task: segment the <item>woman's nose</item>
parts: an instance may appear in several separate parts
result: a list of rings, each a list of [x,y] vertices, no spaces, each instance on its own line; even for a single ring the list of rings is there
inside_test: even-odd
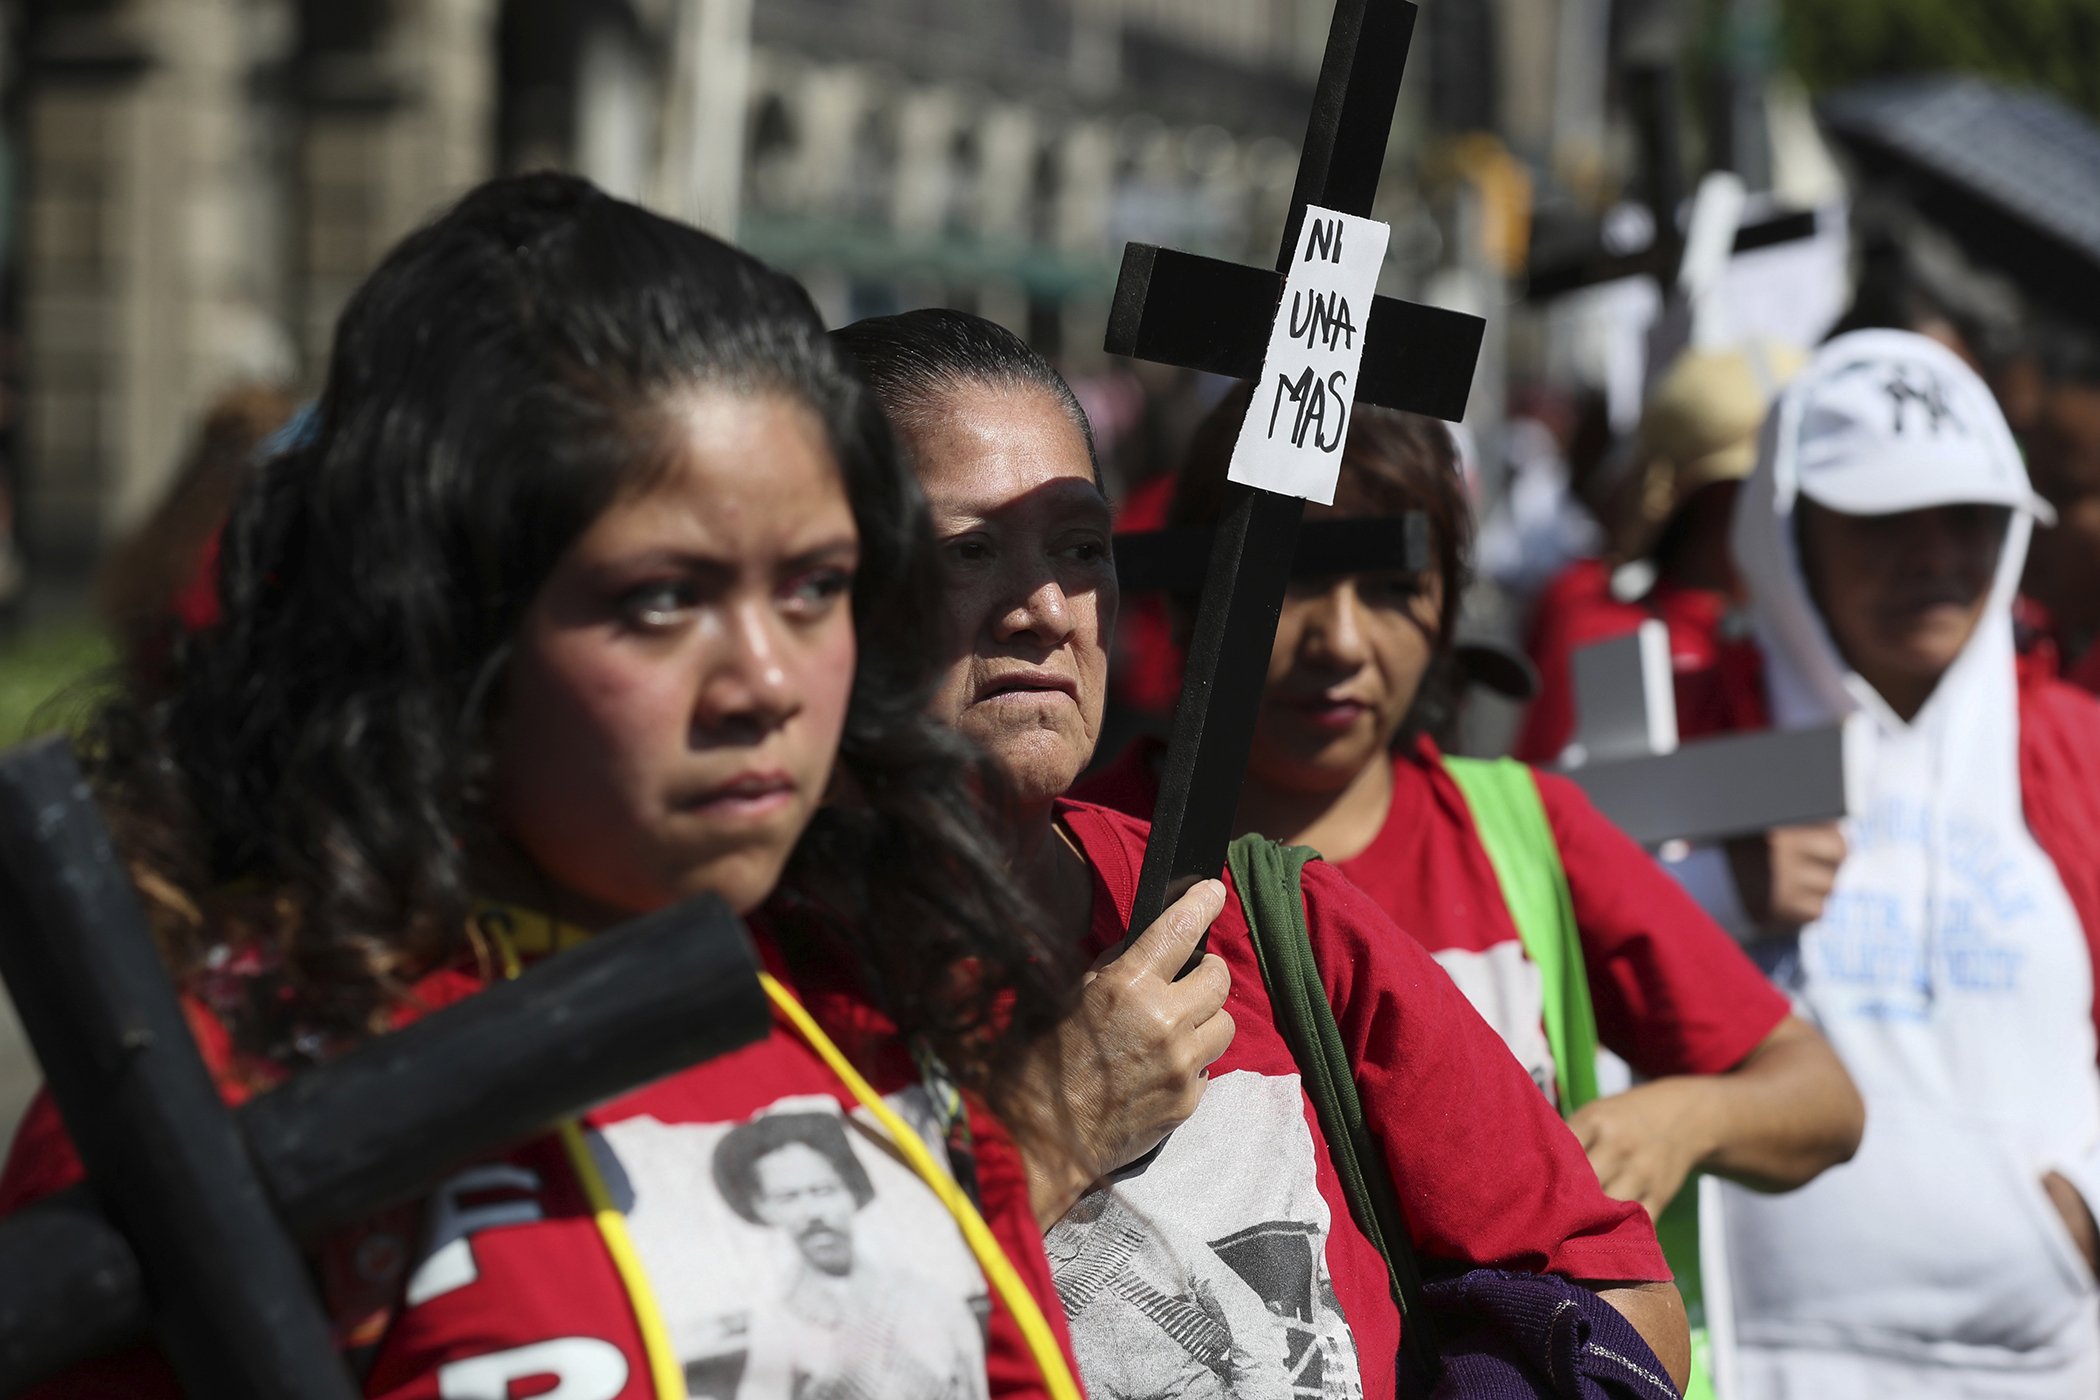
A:
[[[1368,656],[1361,601],[1352,582],[1344,579],[1320,596],[1313,605],[1305,631],[1306,648],[1315,658],[1336,666],[1354,669],[1364,664]]]
[[[1001,641],[1030,635],[1048,646],[1060,645],[1074,630],[1072,603],[1055,578],[1044,578],[1035,582],[1024,595],[1000,617],[997,632]]]
[[[771,729],[799,709],[797,690],[778,621],[766,607],[754,606],[736,609],[726,621],[718,646],[708,659],[699,694],[698,717],[704,725],[746,724]]]

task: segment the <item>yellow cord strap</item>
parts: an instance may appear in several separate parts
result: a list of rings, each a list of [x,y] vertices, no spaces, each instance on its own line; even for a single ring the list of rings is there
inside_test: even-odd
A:
[[[556,1130],[573,1172],[581,1183],[596,1226],[630,1302],[657,1400],[688,1400],[683,1367],[673,1351],[660,1308],[623,1214],[614,1201],[577,1120],[563,1121]],[[493,930],[506,980],[518,976],[521,964],[511,940],[500,927]]]
[[[947,1172],[938,1165],[916,1132],[877,1094],[785,986],[768,974],[760,973],[760,981],[774,1005],[880,1125],[904,1159],[938,1197],[953,1216],[985,1276],[1017,1322],[1040,1371],[1051,1400],[1082,1400],[1080,1391],[1045,1315],[971,1200]]]
[[[623,1215],[613,1200],[580,1127],[573,1119],[559,1125],[559,1135],[573,1169],[583,1185],[596,1224],[616,1270],[628,1294],[652,1380],[652,1387],[659,1400],[688,1400],[683,1366],[673,1352],[666,1324]]]

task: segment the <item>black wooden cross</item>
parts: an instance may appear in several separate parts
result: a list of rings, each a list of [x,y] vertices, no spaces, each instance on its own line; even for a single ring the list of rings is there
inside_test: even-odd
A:
[[[427,1191],[446,1172],[639,1084],[764,1036],[771,1022],[743,926],[716,900],[699,900],[638,921],[309,1072],[229,1114],[214,1089],[100,816],[63,742],[53,740],[0,755],[0,966],[89,1181],[0,1222],[0,1394],[13,1394],[69,1365],[152,1335],[190,1395],[241,1400],[350,1400],[358,1391],[333,1349],[329,1326],[300,1254],[301,1243]]]
[[[1275,272],[1147,245],[1127,245],[1105,340],[1108,352],[1246,379],[1257,379],[1306,209],[1313,204],[1365,218],[1371,214],[1417,10],[1409,0],[1337,0]],[[1150,925],[1178,890],[1222,871],[1281,604],[1293,566],[1303,502],[1297,498],[1233,485],[1233,500],[1214,538],[1163,769],[1158,802],[1131,922],[1133,935]],[[1365,319],[1365,349],[1354,399],[1452,420],[1463,417],[1484,327],[1479,318],[1379,297]]]
[[[1675,62],[1659,56],[1628,66],[1624,75],[1625,90],[1639,136],[1639,161],[1653,232],[1646,246],[1615,252],[1600,242],[1546,257],[1535,252],[1526,273],[1525,299],[1536,304],[1607,283],[1640,276],[1651,277],[1668,300],[1676,288],[1686,246],[1678,219],[1687,194],[1680,120],[1680,80]],[[1819,218],[1813,210],[1789,211],[1743,222],[1736,231],[1731,252],[1738,255],[1815,236]]]
[[[1433,563],[1426,519],[1418,511],[1395,517],[1355,517],[1300,526],[1292,561],[1290,577],[1301,578],[1397,570],[1422,571]],[[1216,532],[1211,526],[1184,525],[1143,532],[1118,533],[1113,539],[1118,585],[1124,593],[1153,591],[1197,595],[1205,580]]]

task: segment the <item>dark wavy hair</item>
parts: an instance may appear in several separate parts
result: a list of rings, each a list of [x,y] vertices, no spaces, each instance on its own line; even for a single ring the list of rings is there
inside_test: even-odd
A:
[[[932,612],[938,585],[927,514],[877,403],[831,345],[805,292],[791,279],[710,236],[609,197],[578,178],[541,174],[486,183],[397,247],[349,301],[310,431],[251,481],[226,526],[219,570],[222,623],[183,645],[169,694],[119,693],[84,736],[89,767],[179,976],[224,963],[227,947],[267,949],[275,970],[249,1026],[265,1055],[299,1057],[380,1027],[415,975],[468,954],[478,855],[501,839],[486,813],[488,714],[524,611],[563,553],[604,508],[672,464],[676,399],[698,385],[790,396],[816,414],[839,463],[862,545],[852,602],[860,655],[839,758],[847,799],[826,805],[799,844],[769,910],[783,930],[812,931],[868,974],[900,1030],[931,1043],[965,1077],[990,1063],[994,1027],[1032,1032],[1059,1014],[1067,978],[1039,939],[1042,922],[1013,890],[974,803],[997,775],[924,711],[935,665],[919,620]]]
[[[1471,576],[1474,523],[1450,428],[1439,420],[1360,403],[1352,412],[1341,465],[1342,478],[1360,488],[1382,515],[1422,512],[1427,521],[1443,598],[1435,640],[1435,656],[1396,742],[1407,745],[1420,732],[1439,733],[1455,711],[1460,682],[1452,657],[1458,618]],[[1199,426],[1192,439],[1169,511],[1170,524],[1212,524],[1224,516],[1236,487],[1227,479],[1231,456],[1253,389],[1242,383]],[[1180,600],[1192,613],[1194,600]]]

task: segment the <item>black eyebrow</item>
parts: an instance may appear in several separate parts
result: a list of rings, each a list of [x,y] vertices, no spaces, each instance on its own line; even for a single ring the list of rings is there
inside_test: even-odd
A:
[[[738,566],[737,562],[719,555],[705,554],[673,546],[645,550],[613,562],[616,567],[674,568],[694,573],[709,574],[734,573]],[[780,568],[803,568],[845,555],[858,557],[859,541],[850,536],[841,535],[785,556],[780,562]]]

